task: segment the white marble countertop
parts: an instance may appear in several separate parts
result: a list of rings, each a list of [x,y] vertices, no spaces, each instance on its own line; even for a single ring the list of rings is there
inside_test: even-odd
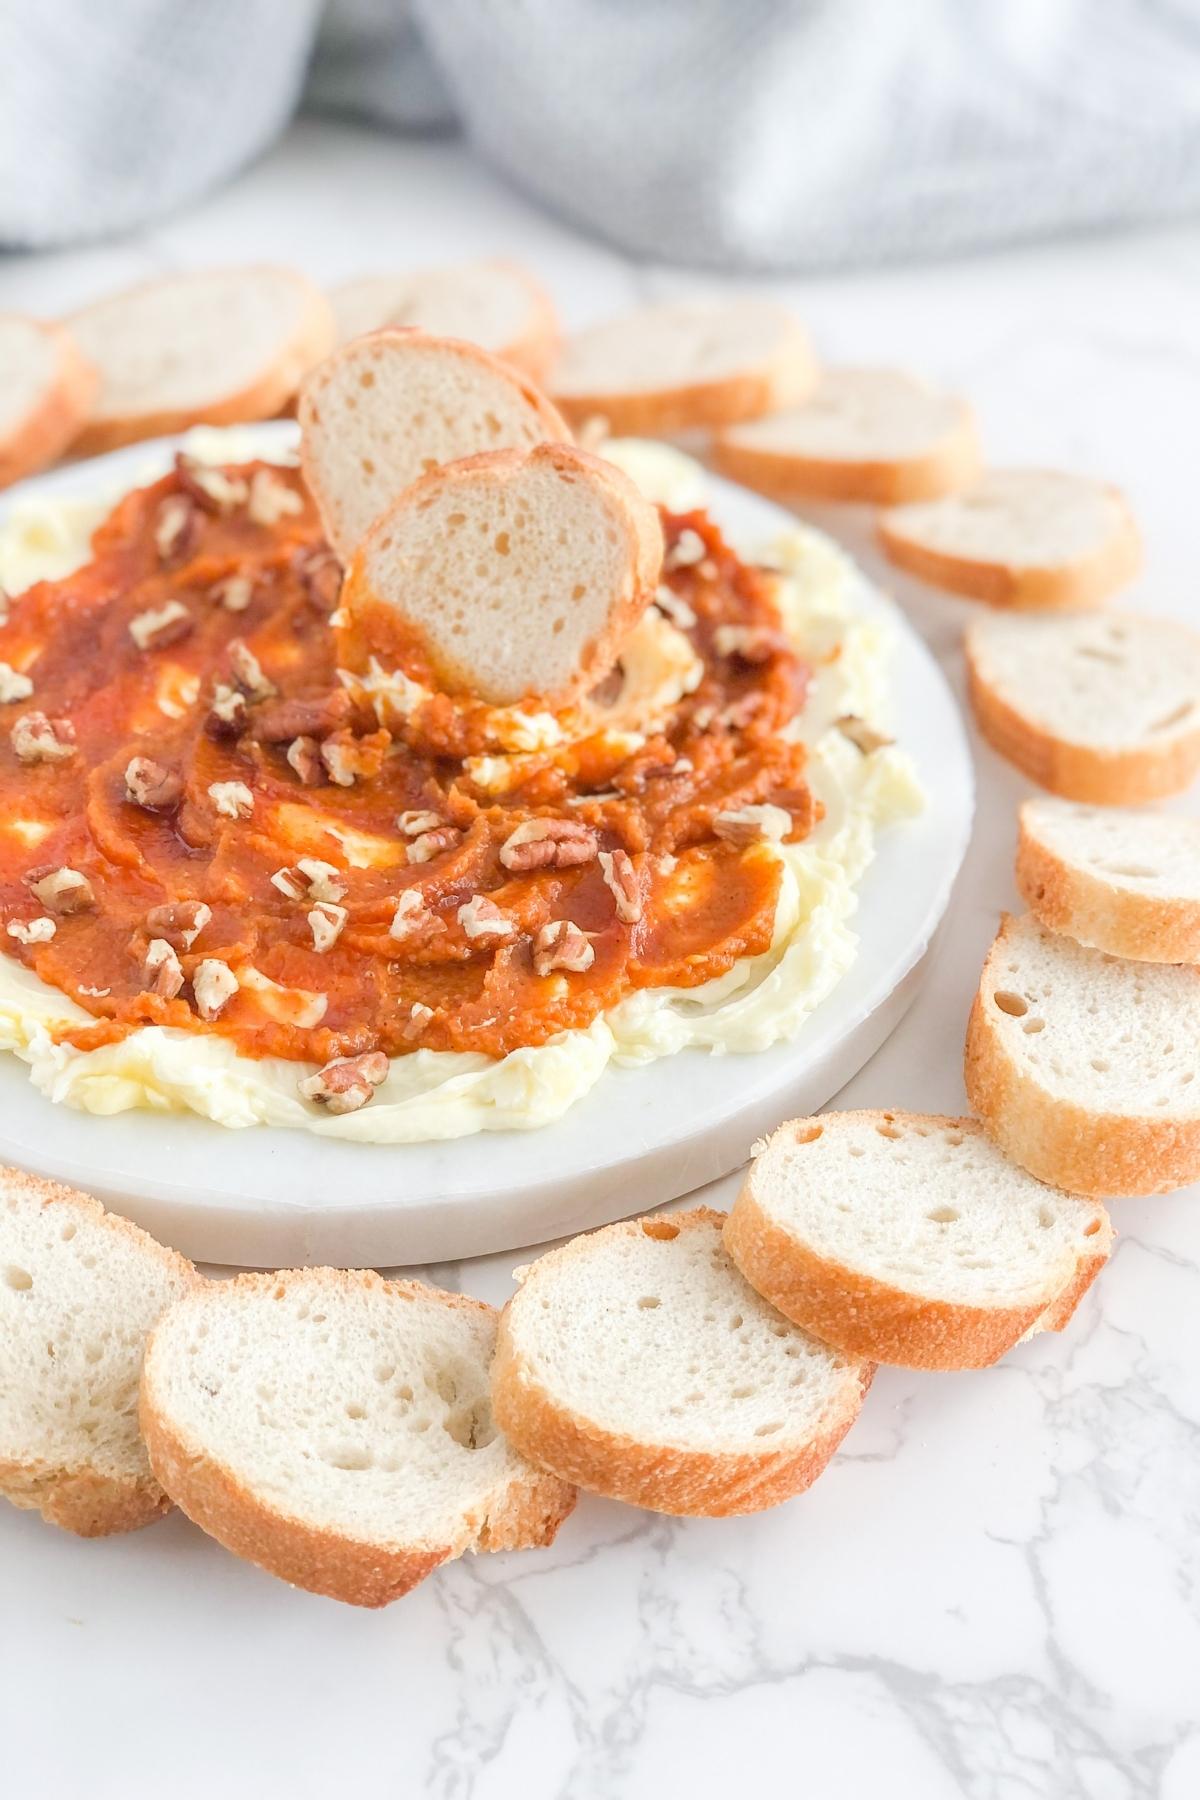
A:
[[[1200,1195],[1116,1203],[1116,1256],[1063,1337],[1042,1336],[987,1372],[954,1376],[883,1370],[843,1451],[811,1493],[772,1513],[730,1522],[676,1522],[585,1499],[550,1551],[453,1563],[391,1609],[373,1616],[293,1591],[229,1557],[177,1515],[132,1538],[80,1543],[6,1507],[0,1511],[0,1785],[17,1800],[131,1796],[428,1795],[440,1800],[651,1800],[677,1789],[702,1800],[755,1784],[822,1800],[1068,1800],[1193,1800],[1200,1791]],[[1200,622],[1200,221],[1195,226],[1018,250],[952,265],[763,284],[794,301],[829,358],[901,362],[965,389],[977,404],[991,458],[1058,464],[1112,478],[1129,491],[1147,536],[1147,570],[1133,601]],[[0,261],[0,306],[57,310],[159,269],[263,259],[291,260],[325,280],[382,267],[501,252],[527,259],[550,284],[568,321],[581,323],[634,298],[714,288],[713,280],[638,264],[574,236],[495,183],[460,146],[417,144],[308,124],[228,191],[140,239],[76,253]],[[965,1014],[1001,908],[1015,903],[1010,874],[1019,780],[982,749],[977,838],[935,966],[903,1027],[845,1092],[845,1103],[959,1111]],[[956,648],[965,605],[906,587],[902,593],[961,691]],[[434,1279],[498,1301],[509,1291],[509,1256],[431,1270]],[[727,1205],[732,1179],[704,1196]]]

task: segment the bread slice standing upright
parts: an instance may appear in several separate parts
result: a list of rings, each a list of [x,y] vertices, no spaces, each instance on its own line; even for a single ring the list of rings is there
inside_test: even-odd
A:
[[[1044,926],[1109,954],[1143,961],[1200,964],[1200,819],[1156,813],[1085,807],[1049,798],[1028,800],[1021,808],[1015,880],[1022,897]]]
[[[926,582],[997,607],[1018,610],[1066,611],[1092,608],[1134,578],[1141,563],[1140,539],[1127,503],[1117,489],[1085,477],[1045,470],[989,469],[963,491],[940,499],[900,506],[882,515],[877,531],[889,560]]]
[[[800,404],[721,430],[713,446],[716,468],[737,481],[775,497],[883,505],[936,498],[965,486],[977,473],[979,454],[973,417],[966,402],[897,369],[844,367],[823,369],[816,389]]]
[[[136,1529],[166,1512],[170,1503],[152,1473],[137,1427],[138,1387],[146,1338],[166,1306],[204,1285],[192,1265],[83,1193],[9,1169],[0,1169],[0,1493],[18,1506],[38,1510],[47,1521],[88,1538]]]
[[[67,322],[82,351],[100,375],[99,390],[75,447],[80,454],[91,454],[137,440],[179,431],[199,422],[221,425],[273,417],[292,399],[304,375],[334,347],[335,325],[329,301],[306,277],[290,269],[266,266],[170,275],[109,296],[76,312]]]
[[[746,420],[801,400],[814,388],[816,369],[806,332],[788,310],[769,300],[744,298],[725,301],[693,300],[651,305],[568,336],[549,380],[554,399],[574,426],[602,417],[613,435],[656,435]]]
[[[570,445],[543,444],[528,451],[499,451],[437,469],[407,489],[373,526],[353,561],[340,605],[368,648],[385,660],[420,653],[439,689],[502,705],[558,706],[593,686],[611,668],[619,645],[653,598],[663,553],[659,513],[616,467]]]
[[[375,520],[411,483],[442,464],[501,449],[525,450],[545,441],[571,442],[571,431],[547,399],[515,370],[472,344],[403,327],[388,327],[348,343],[313,372],[302,393],[299,408],[302,467],[321,514],[329,542],[345,564]]]
[[[50,464],[67,449],[82,427],[97,388],[98,377],[65,327],[5,312],[0,315],[0,488]]]
[[[1045,1186],[1002,1158],[975,1120],[886,1112],[846,1112],[799,1120],[781,1126],[757,1153],[724,1227],[724,1245],[748,1282],[791,1320],[846,1354],[923,1369],[964,1369],[993,1364],[1033,1328],[1061,1329],[1109,1253],[1112,1231],[1102,1206]]]
[[[364,277],[345,283],[331,294],[340,343],[388,325],[413,326],[432,334],[469,341],[538,380],[545,376],[557,349],[559,330],[554,304],[546,291],[530,272],[517,263],[496,259],[447,267],[418,269],[407,273]]]
[[[529,1466],[494,1428],[487,1373],[495,1342],[496,1313],[482,1302],[405,1281],[386,1281],[373,1272],[313,1269],[241,1276],[216,1284],[169,1311],[151,1338],[143,1374],[140,1415],[151,1463],[167,1491],[196,1523],[230,1550],[299,1587],[362,1606],[381,1606],[407,1592],[438,1565],[469,1550],[517,1549],[549,1543],[575,1501],[571,1488]]]
[[[983,617],[972,624],[965,636],[969,696],[979,728],[992,747],[1038,784],[1065,798],[1097,804],[1135,804],[1186,790],[1200,768],[1200,635],[1175,621],[1107,612],[1072,618]]]
[[[873,1370],[870,1363],[832,1351],[781,1317],[742,1279],[721,1243],[722,1214],[701,1209],[623,1222],[576,1239],[517,1274],[521,1284],[502,1314],[492,1381],[496,1421],[530,1460],[578,1486],[663,1513],[721,1516],[757,1511],[800,1493],[822,1472],[859,1410]]]
[[[1006,1155],[1040,1180],[1082,1195],[1144,1195],[1170,1191],[1200,1178],[1200,968],[1120,960],[1052,933],[1028,915],[1006,919],[987,959],[968,1025],[965,1072],[968,1099],[993,1140]]]

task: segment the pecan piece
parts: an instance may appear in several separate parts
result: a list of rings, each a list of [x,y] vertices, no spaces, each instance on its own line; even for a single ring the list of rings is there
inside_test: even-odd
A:
[[[389,927],[389,934],[393,939],[400,940],[434,923],[439,931],[444,929],[442,921],[438,921],[418,888],[409,888],[402,891],[397,899],[393,918]]]
[[[181,493],[185,495],[197,506],[209,513],[227,512],[246,502],[248,491],[246,482],[241,477],[231,477],[220,468],[203,464],[179,451],[175,458],[175,469]]]
[[[314,1074],[300,1081],[298,1090],[302,1097],[324,1105],[331,1114],[344,1114],[358,1110],[372,1098],[374,1089],[387,1078],[389,1067],[388,1057],[381,1050],[348,1057],[334,1059]]]
[[[716,654],[723,659],[735,658],[746,664],[755,665],[765,663],[780,650],[783,641],[779,633],[769,627],[727,624],[717,627],[713,641]]]
[[[792,817],[785,809],[771,804],[756,804],[718,813],[713,822],[713,831],[717,837],[733,845],[741,847],[760,841],[781,842],[793,829]]]
[[[297,859],[297,868],[306,881],[310,896],[318,901],[335,902],[341,899],[347,891],[347,883],[342,874],[332,865],[319,859],[306,857]]]
[[[55,936],[57,928],[55,921],[47,916],[42,916],[26,922],[16,920],[9,922],[6,928],[8,935],[25,945],[47,942]]]
[[[600,851],[599,862],[604,880],[614,897],[616,916],[622,923],[635,923],[641,919],[643,911],[642,898],[636,870],[629,854],[621,848],[611,852]]]
[[[155,547],[160,563],[166,564],[187,551],[194,540],[199,520],[199,508],[186,494],[177,493],[165,497],[160,504],[155,517],[154,532]]]
[[[124,776],[127,800],[145,810],[156,812],[170,811],[178,802],[183,793],[183,783],[180,776],[146,756],[138,756],[131,759],[126,768]]]
[[[75,729],[70,720],[65,718],[51,719],[43,712],[35,711],[21,715],[12,726],[10,740],[18,760],[24,763],[56,762],[68,759],[76,753]]]
[[[254,796],[251,790],[245,783],[237,781],[211,783],[207,791],[218,815],[235,820],[250,817],[254,807]]]
[[[95,894],[89,880],[79,871],[65,866],[31,871],[24,878],[33,894],[49,912],[61,915],[70,915],[90,909],[95,905]]]
[[[680,533],[674,544],[669,548],[664,558],[663,568],[669,570],[693,566],[705,559],[707,552],[703,538],[692,528],[686,526]]]
[[[551,921],[541,929],[534,941],[533,958],[536,973],[543,978],[556,970],[584,972],[593,964],[595,954],[592,944],[582,930],[570,920]]]
[[[212,919],[212,910],[205,902],[192,900],[167,903],[152,908],[146,916],[145,925],[147,932],[155,938],[164,940],[175,949],[190,950],[199,934]]]
[[[252,701],[266,700],[274,696],[278,689],[265,675],[259,661],[242,638],[230,640],[228,647],[229,660],[234,679],[245,695]]]
[[[134,616],[128,623],[129,634],[139,650],[146,651],[163,648],[181,640],[192,631],[194,623],[187,608],[176,600],[169,600],[161,606],[144,611]]]
[[[598,847],[595,831],[582,821],[547,818],[536,818],[524,822],[511,833],[499,851],[499,860],[504,867],[515,872],[527,872],[541,868],[578,866],[591,860],[597,855]]]
[[[287,748],[286,760],[304,786],[310,787],[320,785],[324,778],[324,768],[321,760],[319,744],[315,738],[308,736],[297,736]]]
[[[679,596],[666,584],[660,584],[655,591],[654,604],[670,623],[680,630],[692,629],[697,623],[697,616],[690,604]]]
[[[237,613],[247,610],[252,603],[254,596],[253,582],[250,577],[243,575],[231,575],[216,583],[209,589],[209,597],[226,611]]]
[[[15,670],[6,662],[0,662],[0,704],[7,704],[29,698],[34,690],[34,684],[28,676]]]
[[[342,729],[325,738],[320,747],[321,760],[331,781],[338,786],[352,786],[358,778],[370,779],[379,773],[390,738],[388,732],[376,732],[365,738],[357,738],[350,730]]]
[[[340,936],[348,918],[348,912],[346,908],[328,901],[317,900],[306,916],[312,933],[314,949],[322,954],[330,949]]]
[[[408,863],[413,864],[422,864],[455,847],[461,841],[462,833],[455,826],[443,825],[436,829],[424,831],[408,844]]]
[[[396,824],[401,833],[408,838],[417,838],[427,832],[441,828],[443,821],[439,813],[431,810],[409,809],[399,814],[396,819]]]
[[[332,612],[337,606],[343,578],[342,568],[332,550],[325,546],[316,546],[295,553],[292,565],[310,600],[324,612]]]
[[[474,941],[487,938],[497,941],[511,939],[515,934],[515,925],[512,919],[493,902],[485,896],[477,895],[457,909],[457,919],[469,941]]]
[[[179,995],[184,985],[184,972],[175,948],[164,938],[153,938],[148,945],[142,967],[143,980],[147,991],[166,1000],[173,999]]]
[[[237,977],[225,962],[210,958],[200,961],[193,975],[193,990],[197,1009],[202,1019],[210,1022],[216,1018],[239,988],[240,984]]]
[[[333,732],[344,723],[352,708],[351,696],[340,688],[315,699],[289,698],[277,699],[264,705],[256,712],[253,722],[253,737],[264,743],[284,742],[300,736],[321,737]]]
[[[848,714],[841,716],[834,721],[836,727],[846,739],[854,745],[864,756],[893,744],[895,739],[881,732],[857,715]]]
[[[219,737],[239,735],[245,724],[247,715],[245,695],[236,687],[225,683],[217,683],[214,689],[212,704],[207,724],[210,734]]]
[[[283,516],[298,515],[304,510],[301,496],[270,469],[258,469],[252,477],[249,491],[248,516],[254,524],[266,527],[276,524]]]

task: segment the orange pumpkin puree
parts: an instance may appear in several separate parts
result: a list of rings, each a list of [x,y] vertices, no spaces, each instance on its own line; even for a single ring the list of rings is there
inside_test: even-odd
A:
[[[459,1050],[498,1056],[583,1026],[637,988],[700,985],[771,945],[780,866],[757,842],[733,842],[713,830],[719,815],[762,802],[786,808],[797,840],[813,823],[801,749],[778,734],[803,702],[807,672],[783,636],[767,578],[738,559],[703,512],[665,516],[666,585],[696,618],[687,633],[706,666],[703,681],[641,745],[594,728],[585,739],[520,756],[518,784],[499,796],[476,784],[464,761],[487,740],[483,710],[433,694],[390,733],[350,697],[336,670],[354,652],[332,621],[340,579],[298,472],[258,463],[229,468],[206,488],[182,460],[171,475],[126,497],[94,535],[92,561],[64,579],[37,584],[13,602],[0,634],[0,658],[34,690],[0,705],[0,947],[85,1008],[95,1023],[62,1029],[62,1039],[86,1050],[149,1024],[222,1034],[244,1054],[316,1061],[368,1051]],[[573,821],[595,845],[584,862],[522,871],[499,856],[517,825],[532,818]],[[587,969],[536,972],[534,942],[553,920],[572,920],[595,952]],[[599,851],[627,853],[641,917],[622,920]],[[194,977],[209,962],[225,964],[241,984],[206,1020]],[[130,798],[129,764],[145,757],[168,782],[157,807]],[[502,912],[504,931],[471,934],[458,913],[480,895]],[[152,939],[174,948],[183,982],[174,995],[146,960]],[[158,908],[200,901],[211,913],[192,941]],[[41,900],[32,885],[65,868],[86,878],[85,904],[76,890]],[[30,755],[28,715],[43,714],[65,755]],[[54,935],[25,943],[6,928],[50,917]],[[436,815],[427,843],[403,813]],[[746,627],[745,656],[717,628]],[[405,923],[392,931],[401,895],[415,888]],[[332,867],[327,877],[296,872],[302,858]]]

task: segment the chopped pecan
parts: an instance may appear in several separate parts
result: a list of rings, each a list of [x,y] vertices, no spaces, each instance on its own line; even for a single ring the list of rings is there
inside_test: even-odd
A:
[[[245,783],[237,781],[211,783],[207,790],[217,813],[221,816],[236,820],[251,816],[254,805],[254,794]]]
[[[293,559],[293,568],[300,579],[309,598],[323,611],[330,612],[337,607],[343,576],[341,565],[332,550],[325,546],[315,546],[297,552]]]
[[[643,911],[642,898],[636,870],[629,854],[621,848],[610,852],[600,851],[599,861],[604,881],[613,894],[617,919],[625,923],[635,923],[641,919]]]
[[[457,846],[462,836],[461,830],[449,825],[443,825],[435,829],[423,832],[408,844],[407,855],[409,864],[422,864]]]
[[[197,966],[192,981],[197,1010],[202,1019],[210,1022],[216,1018],[239,988],[238,978],[226,963],[218,959],[203,959]]]
[[[215,736],[237,736],[245,725],[247,714],[245,695],[237,688],[225,683],[216,683],[207,728]]]
[[[342,729],[325,738],[320,745],[321,760],[331,781],[338,786],[351,786],[359,779],[370,779],[379,773],[390,738],[388,732],[377,732],[363,738],[356,737],[350,730]]]
[[[474,941],[484,938],[499,940],[514,937],[516,928],[514,921],[486,896],[477,895],[457,909],[457,919],[468,939]]]
[[[331,1114],[344,1114],[358,1110],[372,1098],[374,1089],[387,1078],[389,1067],[388,1057],[381,1050],[335,1059],[299,1083],[299,1091],[302,1097],[324,1105]]]
[[[747,626],[727,624],[718,627],[714,634],[714,649],[720,658],[734,658],[751,665],[765,663],[781,649],[783,641],[778,632],[766,626]]]
[[[48,941],[55,936],[57,928],[55,921],[51,918],[44,916],[25,922],[16,920],[9,922],[6,928],[8,935],[25,945],[29,945]]]
[[[304,898],[308,891],[308,883],[302,874],[294,868],[284,867],[274,872],[270,878],[271,884],[289,900],[298,901]]]
[[[717,837],[736,846],[744,846],[761,841],[782,841],[793,829],[792,817],[785,809],[771,804],[754,804],[718,813],[713,822],[713,831]]]
[[[543,978],[557,969],[572,972],[584,972],[593,964],[595,954],[592,944],[582,930],[570,920],[551,921],[541,929],[534,941],[533,958],[536,973]]]
[[[151,909],[146,916],[145,927],[150,936],[164,940],[175,949],[190,950],[199,934],[212,919],[212,909],[202,901],[191,900],[163,904]]]
[[[420,929],[424,929],[434,923],[439,930],[444,929],[441,921],[436,918],[419,889],[409,888],[402,891],[397,899],[393,918],[389,927],[389,934],[393,939],[401,940]]]
[[[28,676],[15,670],[6,662],[0,662],[0,704],[7,704],[29,698],[34,690],[34,684]]]
[[[442,816],[433,810],[409,809],[399,814],[396,819],[397,828],[407,838],[416,838],[429,831],[438,829],[443,823]]]
[[[664,557],[664,568],[669,570],[696,565],[704,559],[707,553],[704,541],[695,530],[685,527]]]
[[[143,980],[147,991],[167,1000],[176,998],[183,988],[185,977],[176,949],[165,938],[153,938],[148,944],[142,967]]]
[[[67,718],[49,719],[44,712],[35,711],[21,715],[12,726],[10,740],[18,760],[24,763],[55,762],[68,759],[76,754],[76,742],[74,726]]]
[[[141,612],[129,620],[128,631],[138,649],[144,651],[164,648],[184,638],[192,631],[194,622],[187,608],[177,600],[169,600],[161,606]]]
[[[181,777],[145,755],[131,758],[125,769],[126,798],[132,803],[148,811],[163,812],[172,809],[179,801],[184,790]]]
[[[297,736],[286,751],[286,760],[304,786],[319,786],[324,778],[324,769],[320,756],[320,748],[316,739],[310,736]]]
[[[299,494],[269,469],[258,469],[251,479],[247,514],[253,523],[266,527],[274,525],[283,517],[303,513],[303,502]]]
[[[175,470],[181,492],[203,510],[212,513],[227,512],[246,502],[248,491],[246,482],[241,477],[231,477],[218,467],[206,465],[179,451],[175,458]]]
[[[337,730],[350,714],[353,704],[349,694],[341,687],[317,698],[280,698],[267,703],[256,711],[253,722],[253,736],[264,743],[285,742],[299,736],[322,737]]]
[[[91,883],[81,872],[68,867],[57,867],[52,869],[30,871],[25,878],[30,890],[49,912],[61,915],[69,915],[88,910],[95,905],[95,895]]]
[[[413,1002],[410,1008],[409,1019],[402,1027],[402,1035],[409,1040],[419,1037],[425,1026],[434,1016],[434,1009],[422,1002]]]
[[[330,949],[339,937],[348,919],[348,913],[346,908],[328,901],[317,900],[305,916],[312,932],[314,949],[322,954]]]
[[[310,896],[318,901],[336,902],[345,895],[348,885],[342,873],[335,867],[319,859],[304,857],[297,860],[297,869],[305,879]]]
[[[895,740],[873,727],[857,715],[847,714],[836,719],[834,723],[843,736],[865,756],[893,744]]]
[[[654,604],[673,626],[681,630],[687,630],[697,625],[697,616],[691,605],[679,596],[666,584],[660,584],[656,590]]]
[[[248,576],[235,574],[215,583],[209,591],[210,598],[228,612],[239,613],[248,609],[254,599],[254,588],[252,579]]]
[[[160,563],[168,563],[188,550],[194,540],[199,522],[197,505],[185,494],[176,493],[166,497],[159,505],[154,526],[154,543]]]
[[[596,857],[598,846],[595,832],[582,821],[548,818],[535,818],[524,822],[509,835],[499,851],[499,861],[508,870],[523,872],[549,867],[565,868],[585,863]]]
[[[259,661],[242,638],[230,640],[228,647],[230,664],[236,683],[251,701],[261,701],[273,697],[277,691],[276,687],[265,675]]]

